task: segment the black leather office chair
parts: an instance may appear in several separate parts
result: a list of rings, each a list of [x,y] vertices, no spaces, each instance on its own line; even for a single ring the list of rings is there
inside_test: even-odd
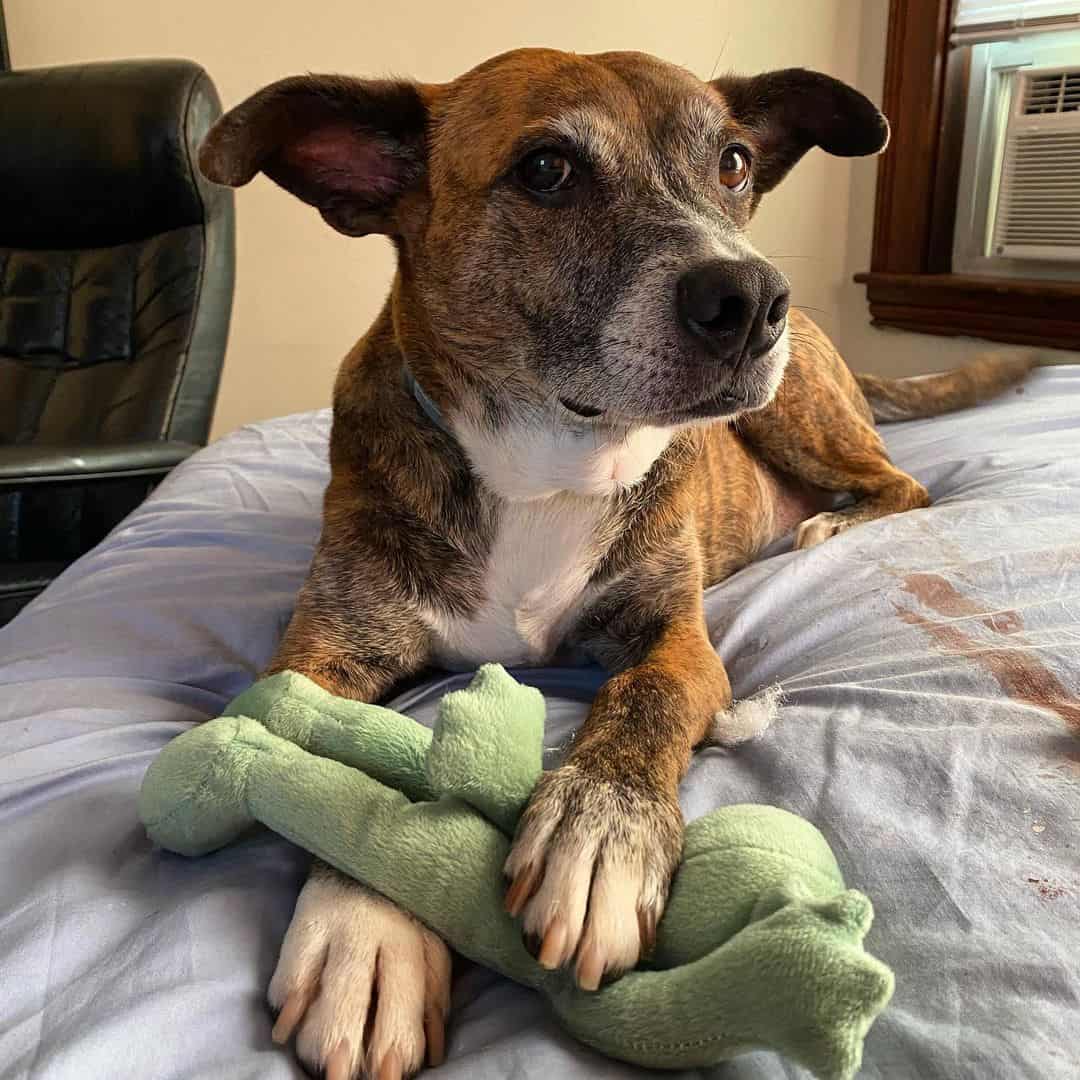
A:
[[[234,269],[234,215],[231,191],[207,184],[196,169],[196,148],[221,109],[214,86],[202,68],[185,60],[147,60],[0,72],[0,625],[12,616],[67,564],[102,538],[169,470],[206,441],[218,390],[232,301]]]

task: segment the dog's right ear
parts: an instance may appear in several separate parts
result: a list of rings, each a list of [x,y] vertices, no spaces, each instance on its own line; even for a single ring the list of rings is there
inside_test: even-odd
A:
[[[427,100],[436,89],[402,81],[369,81],[337,76],[299,76],[282,80],[261,90],[220,118],[208,133],[200,149],[199,164],[202,173],[212,182],[235,187],[248,183],[260,171],[305,202],[315,207],[332,227],[353,237],[374,232],[396,233],[395,208],[401,195],[422,180],[426,165]]]

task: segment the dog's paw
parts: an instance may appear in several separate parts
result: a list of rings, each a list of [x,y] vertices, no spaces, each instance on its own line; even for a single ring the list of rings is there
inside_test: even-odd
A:
[[[794,539],[794,549],[801,550],[813,547],[857,523],[850,515],[840,511],[826,511],[818,514],[802,522],[797,528]]]
[[[572,764],[543,775],[520,821],[517,837],[504,869],[511,882],[506,899],[507,910],[514,915],[522,914],[524,934],[537,945],[539,962],[549,970],[574,962],[577,981],[583,989],[597,989],[604,975],[620,973],[634,966],[642,953],[652,948],[657,924],[666,903],[670,881],[682,851],[683,823],[677,801],[632,786],[592,777]]]
[[[268,990],[269,1003],[279,1013],[272,1033],[275,1042],[286,1043],[295,1031],[297,1055],[309,1070],[330,1080],[400,1080],[420,1069],[426,1048],[429,1064],[440,1064],[443,1057],[445,1019],[449,1005],[451,960],[446,945],[434,934],[390,902],[332,871],[316,871],[302,890]]]

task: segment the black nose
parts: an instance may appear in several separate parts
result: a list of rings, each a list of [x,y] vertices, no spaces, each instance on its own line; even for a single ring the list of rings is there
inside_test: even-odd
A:
[[[711,354],[722,361],[736,362],[746,354],[756,357],[766,352],[775,344],[783,330],[789,306],[789,286],[785,277],[763,259],[745,260],[716,260],[704,263],[684,273],[677,282],[677,308],[680,321],[687,331],[703,343]]]

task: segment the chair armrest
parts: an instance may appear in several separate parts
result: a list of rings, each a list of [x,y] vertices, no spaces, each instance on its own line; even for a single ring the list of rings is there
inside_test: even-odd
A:
[[[148,441],[142,442],[98,445],[42,446],[37,445],[0,447],[0,488],[34,484],[164,475],[199,448],[196,444],[171,441]]]

